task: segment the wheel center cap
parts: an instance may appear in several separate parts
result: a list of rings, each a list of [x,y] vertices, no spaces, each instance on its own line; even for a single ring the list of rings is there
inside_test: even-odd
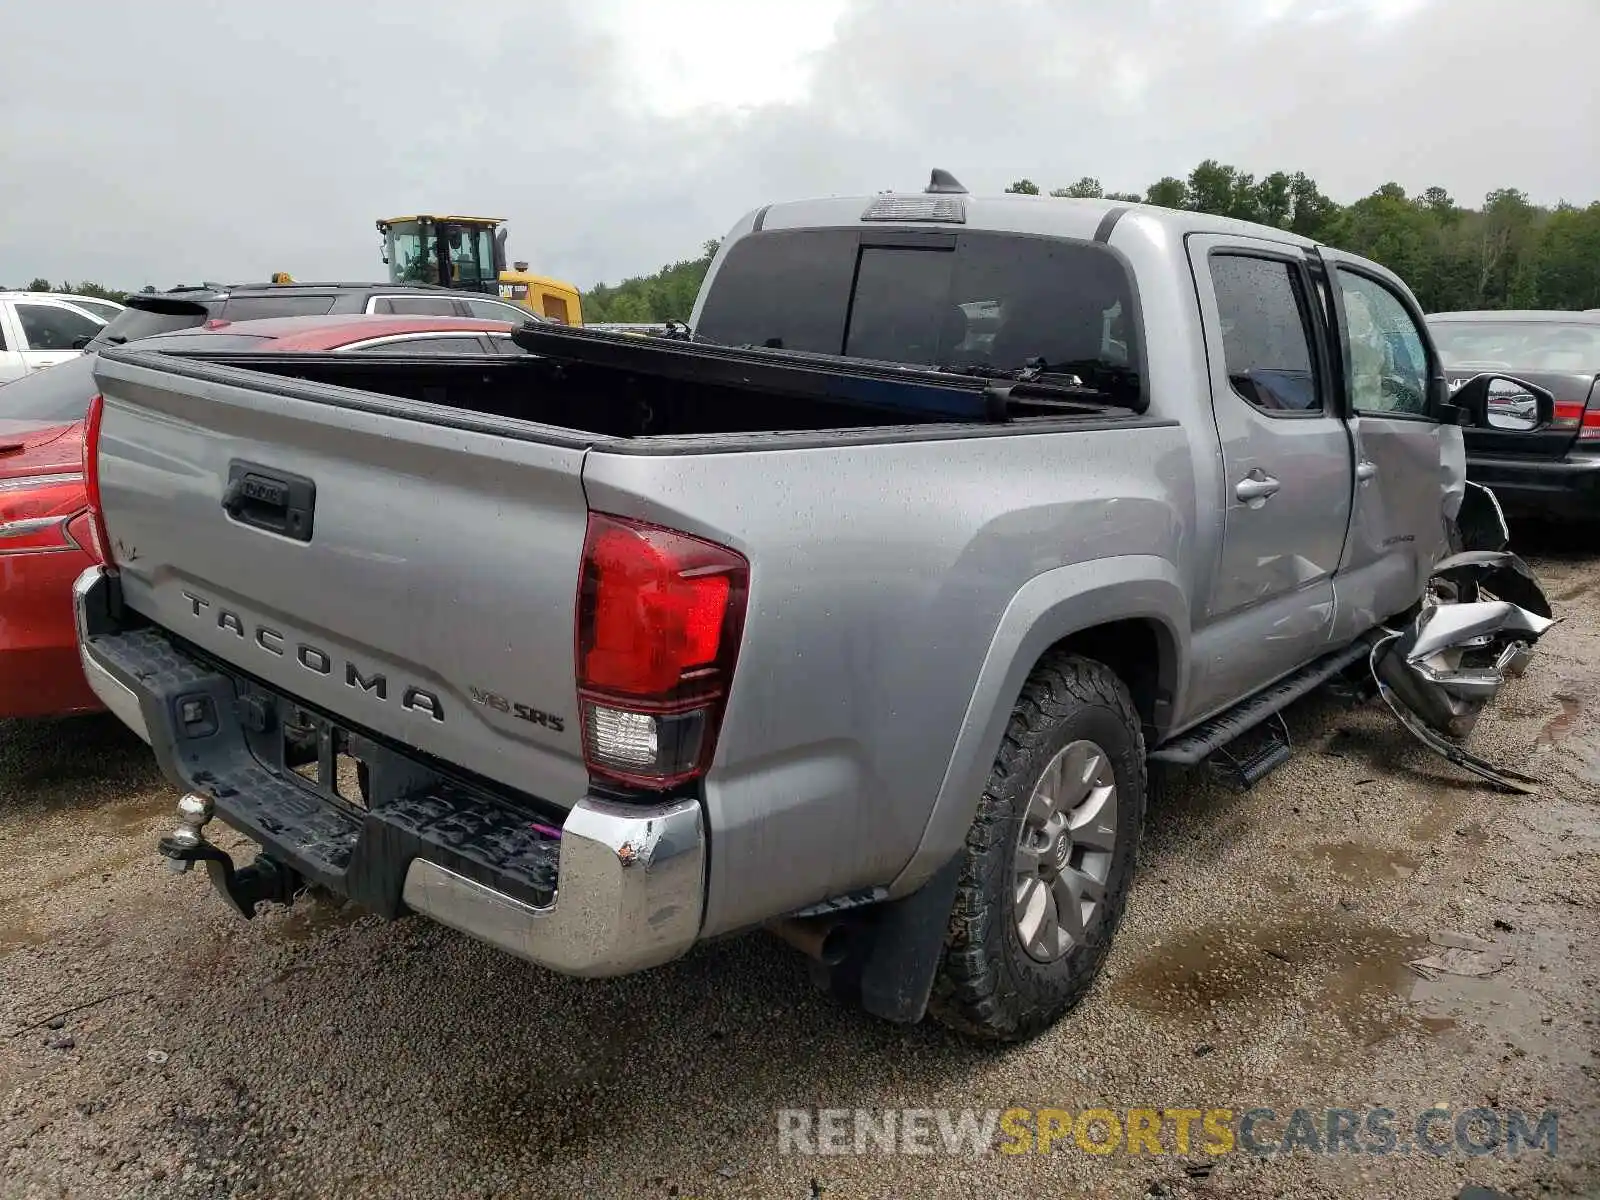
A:
[[[1057,837],[1052,851],[1055,862],[1058,869],[1065,867],[1070,856],[1072,848],[1072,843],[1069,836],[1064,832]]]

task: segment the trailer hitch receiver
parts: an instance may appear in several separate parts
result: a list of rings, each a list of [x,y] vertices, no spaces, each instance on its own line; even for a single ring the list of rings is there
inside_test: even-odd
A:
[[[214,816],[214,805],[209,797],[191,792],[179,800],[179,823],[172,833],[160,839],[158,850],[174,873],[186,873],[198,862],[203,862],[213,887],[241,917],[252,919],[260,902],[270,902],[289,905],[304,883],[298,874],[264,855],[258,855],[250,865],[237,869],[230,855],[207,840],[202,829]]]

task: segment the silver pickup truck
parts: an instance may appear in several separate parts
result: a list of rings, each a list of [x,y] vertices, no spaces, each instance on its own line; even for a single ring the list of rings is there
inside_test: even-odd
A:
[[[1460,424],[1482,418],[1451,396],[1414,296],[1385,269],[1273,229],[1139,205],[970,194],[938,174],[929,191],[775,204],[746,215],[721,244],[685,332],[649,338],[531,324],[515,336],[527,355],[444,360],[105,350],[87,426],[86,474],[103,560],[75,590],[84,668],[106,704],[147,740],[183,797],[179,825],[159,848],[180,872],[199,862],[242,915],[325,888],[389,918],[418,912],[562,973],[597,976],[649,969],[705,940],[767,926],[808,952],[820,981],[876,1014],[1008,1041],[1038,1033],[1073,1005],[1099,971],[1131,888],[1151,761],[1192,764],[1254,732],[1294,698],[1364,662],[1383,621],[1417,609],[1433,567],[1448,553],[1465,477]],[[214,816],[261,845],[255,862],[239,867],[204,834]],[[1271,740],[1239,758],[1247,778],[1282,760]]]

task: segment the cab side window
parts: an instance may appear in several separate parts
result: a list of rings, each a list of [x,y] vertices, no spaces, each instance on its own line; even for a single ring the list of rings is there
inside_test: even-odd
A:
[[[1287,260],[1232,253],[1211,255],[1210,270],[1222,328],[1226,374],[1235,394],[1266,415],[1280,416],[1322,412],[1324,407],[1314,363],[1311,318],[1303,274],[1295,264]]]
[[[400,295],[379,297],[373,302],[371,311],[375,313],[411,315],[458,315],[455,299],[448,297],[436,297]]]
[[[467,299],[466,304],[472,318],[511,322],[522,325],[532,319],[532,313],[527,309],[492,300]]]
[[[234,322],[269,318],[326,314],[332,311],[336,297],[329,295],[280,294],[270,295],[233,297],[228,300],[219,315],[223,319]]]
[[[1339,268],[1338,283],[1345,312],[1346,333],[1344,357],[1352,408],[1359,414],[1428,416],[1428,364],[1423,337],[1408,310],[1395,293],[1378,281]]]

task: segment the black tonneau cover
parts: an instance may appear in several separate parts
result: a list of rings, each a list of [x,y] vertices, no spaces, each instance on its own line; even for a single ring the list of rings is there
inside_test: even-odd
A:
[[[1002,419],[1008,381],[954,374],[927,367],[878,362],[770,348],[736,347],[664,337],[633,335],[557,325],[528,324],[511,333],[516,345],[542,358],[680,381],[754,389],[793,396],[975,421]],[[1053,415],[1104,414],[1108,408],[1142,413],[1147,406],[1110,405],[1091,388],[1048,405]],[[1059,397],[1066,389],[1051,388],[1048,394]]]

